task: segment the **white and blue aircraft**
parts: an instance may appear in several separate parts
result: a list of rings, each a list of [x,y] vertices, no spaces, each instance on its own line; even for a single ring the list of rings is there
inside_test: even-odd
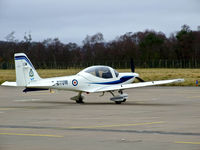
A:
[[[9,82],[7,81],[2,84],[2,86],[7,86],[22,87],[26,88],[22,91],[24,92],[53,89],[74,91],[78,93],[78,95],[70,98],[78,103],[83,103],[83,98],[82,93],[104,93],[100,96],[103,96],[106,91],[112,94],[110,100],[115,102],[116,104],[120,104],[123,102],[125,102],[128,97],[128,94],[123,93],[123,90],[133,88],[150,86],[154,85],[169,84],[169,83],[182,82],[185,80],[183,79],[176,79],[156,81],[145,82],[140,78],[138,74],[134,72],[134,66],[132,61],[131,66],[132,72],[128,73],[119,73],[114,69],[110,67],[106,66],[92,66],[85,69],[76,74],[76,75],[60,77],[46,78],[41,78],[36,71],[30,60],[28,58],[24,53],[16,53],[14,56],[15,61],[16,77],[16,82]],[[134,79],[138,79],[141,83],[133,83]],[[118,91],[119,94],[114,94],[114,91]]]

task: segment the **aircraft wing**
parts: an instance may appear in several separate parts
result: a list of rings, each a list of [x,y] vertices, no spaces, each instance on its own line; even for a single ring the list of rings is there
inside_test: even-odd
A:
[[[96,89],[92,91],[89,92],[103,92],[110,91],[121,90],[134,88],[143,87],[157,85],[166,84],[178,82],[184,82],[184,79],[171,79],[173,80],[168,80],[152,81],[146,82],[134,83],[130,84],[118,85],[112,85],[105,87],[101,87],[103,88]]]
[[[2,84],[0,85],[5,86],[9,86],[16,87],[17,86],[16,82],[10,82],[6,81]]]

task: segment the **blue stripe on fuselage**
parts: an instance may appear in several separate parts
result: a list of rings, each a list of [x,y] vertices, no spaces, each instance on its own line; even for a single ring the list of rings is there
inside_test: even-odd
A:
[[[34,68],[32,64],[27,58],[28,57],[22,56],[15,56],[15,60],[20,60],[24,59],[32,68]]]
[[[106,85],[119,84],[125,82],[134,77],[135,76],[124,76],[119,79],[119,80],[107,82],[96,82],[91,84],[102,84]]]

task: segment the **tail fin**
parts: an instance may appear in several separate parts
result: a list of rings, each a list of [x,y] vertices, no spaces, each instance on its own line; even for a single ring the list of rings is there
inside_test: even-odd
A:
[[[16,80],[17,86],[26,86],[32,81],[36,81],[41,79],[36,71],[34,67],[28,58],[24,53],[17,53],[14,55],[15,61],[16,76]]]

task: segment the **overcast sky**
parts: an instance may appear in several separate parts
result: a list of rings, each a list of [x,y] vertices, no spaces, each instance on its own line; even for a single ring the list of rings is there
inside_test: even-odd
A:
[[[143,31],[146,29],[153,29],[156,31],[161,31],[168,35],[173,32],[180,30],[183,24],[188,24],[195,31],[200,24],[200,0],[0,0],[0,40],[5,40],[6,35],[15,30],[16,39],[22,40],[25,32],[29,33],[30,32],[34,41],[42,41],[45,39],[58,37],[63,43],[74,42],[80,44],[87,35],[92,35],[99,32],[103,33],[105,40],[108,41],[112,40],[117,36],[119,36],[128,32],[134,32]]]

